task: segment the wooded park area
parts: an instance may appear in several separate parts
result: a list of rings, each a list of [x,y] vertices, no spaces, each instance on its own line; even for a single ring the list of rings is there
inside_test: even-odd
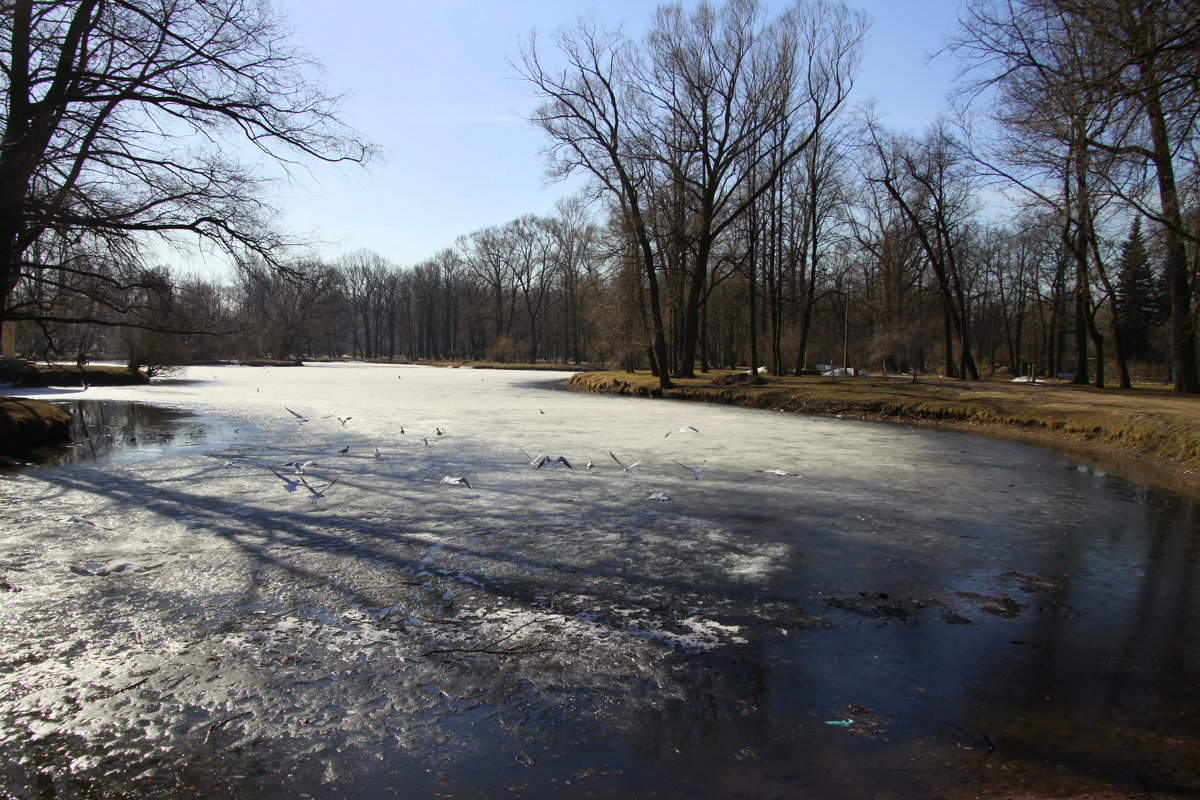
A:
[[[466,233],[426,262],[402,265],[367,249],[319,260],[271,226],[265,180],[239,152],[286,164],[297,158],[366,163],[373,148],[339,122],[338,100],[320,90],[311,65],[288,47],[285,25],[257,3],[18,2],[0,6],[4,40],[4,148],[0,152],[0,233],[6,342],[28,357],[118,356],[139,367],[247,357],[481,358],[651,368],[663,387],[712,368],[761,365],[777,376],[833,366],[951,376],[1060,376],[1098,386],[1169,381],[1179,393],[1200,393],[1195,340],[1200,287],[1200,171],[1195,127],[1200,101],[1200,14],[1193,4],[1163,0],[969,0],[944,53],[962,66],[954,108],[919,136],[891,128],[852,93],[869,20],[840,2],[795,2],[772,16],[753,0],[659,8],[644,39],[591,18],[542,40],[531,36],[513,63],[538,103],[527,117],[544,132],[550,176],[586,175],[589,189],[546,214]],[[165,266],[163,243],[222,251],[233,266],[223,279],[191,275]]]

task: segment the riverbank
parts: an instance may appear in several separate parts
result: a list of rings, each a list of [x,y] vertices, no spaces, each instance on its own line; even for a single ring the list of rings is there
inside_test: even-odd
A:
[[[36,447],[67,443],[70,435],[71,414],[60,407],[41,401],[18,398],[0,397],[0,457],[18,457]]]
[[[915,384],[910,377],[765,377],[756,385],[746,373],[716,372],[693,379],[673,379],[677,388],[661,391],[656,377],[644,372],[605,371],[577,373],[565,382],[572,390],[697,401],[963,431],[1051,447],[1084,461],[1096,463],[1140,482],[1153,483],[1200,496],[1200,397],[1175,395],[1168,388],[1144,387],[1131,390],[1103,390],[1067,384],[1027,384],[998,381],[971,382],[922,377]]]
[[[34,448],[63,444],[69,441],[71,414],[63,409],[50,403],[35,400],[0,396],[0,456],[19,457]],[[49,365],[16,360],[0,361],[0,387],[14,387],[85,386],[143,385],[149,383],[149,377],[143,372],[124,367],[107,365],[84,366]]]

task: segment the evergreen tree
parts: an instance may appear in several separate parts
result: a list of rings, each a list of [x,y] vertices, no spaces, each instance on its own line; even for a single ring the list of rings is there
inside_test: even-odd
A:
[[[1117,312],[1119,319],[1119,326],[1128,358],[1148,361],[1157,357],[1151,344],[1151,329],[1161,321],[1161,303],[1159,297],[1159,282],[1151,266],[1144,239],[1142,235],[1140,217],[1133,221],[1129,235],[1123,244],[1120,259],[1117,292]]]

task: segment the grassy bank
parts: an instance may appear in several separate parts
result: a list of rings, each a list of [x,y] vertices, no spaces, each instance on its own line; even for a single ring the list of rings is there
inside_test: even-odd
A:
[[[927,378],[913,384],[911,377],[891,378],[865,377],[765,377],[761,384],[753,384],[747,374],[717,372],[693,379],[676,379],[677,388],[660,392],[657,379],[648,373],[582,372],[568,380],[568,386],[583,391],[679,399],[969,431],[996,437],[1051,446],[1077,457],[1099,462],[1131,477],[1200,495],[1200,398],[1175,394],[1162,387],[1144,387],[1126,391],[1102,390],[1063,384],[1016,384],[1005,381],[968,382]]]
[[[89,385],[100,386],[140,385],[149,383],[150,378],[145,372],[121,366],[103,365],[86,365],[82,367],[74,365],[56,365],[15,360],[0,362],[0,384],[10,384],[22,387],[77,386]]]
[[[0,456],[19,457],[33,448],[66,443],[69,439],[71,416],[66,410],[46,402],[0,396]],[[26,387],[105,385],[135,385],[149,383],[146,373],[122,367],[108,366],[60,366],[13,360],[0,362],[0,385]]]
[[[0,456],[18,457],[35,447],[66,443],[69,439],[71,416],[66,410],[45,402],[27,399],[0,397]]]

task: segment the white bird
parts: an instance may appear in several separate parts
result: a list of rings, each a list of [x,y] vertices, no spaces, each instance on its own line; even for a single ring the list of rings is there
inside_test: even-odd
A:
[[[610,450],[610,457],[622,467],[625,477],[629,477],[633,469],[641,463],[641,459],[628,466],[624,465]]]
[[[669,495],[664,492],[656,492],[649,495],[646,499],[647,501],[664,502],[669,502],[678,509],[678,507],[674,500]]]
[[[313,503],[320,498],[324,497],[325,492],[337,482],[338,478],[336,477],[322,488],[323,489],[318,490],[301,477],[300,480],[301,485],[309,491],[312,496]]]
[[[294,493],[304,481],[303,476],[296,479],[289,478],[279,473],[272,468],[269,468],[271,472],[284,482],[286,490],[290,493]]]
[[[691,468],[675,460],[672,461],[689,472],[694,480],[699,480],[701,473],[710,465],[706,463],[698,469]]]
[[[549,465],[552,469],[556,469],[559,464],[565,465],[568,469],[573,469],[573,468],[567,459],[562,456],[556,457],[542,456],[535,467],[535,469],[539,469],[543,466]]]
[[[438,485],[460,485],[465,486],[468,488],[473,488],[471,484],[467,478],[462,476],[446,476],[441,479]]]
[[[782,477],[785,476],[794,476],[797,474],[780,469],[773,469],[771,470],[760,470],[761,473],[768,474]]]
[[[699,433],[698,429],[692,426],[688,425],[680,428],[669,431],[664,435],[668,437],[672,433],[683,433],[689,431]]]
[[[380,451],[376,446],[374,455],[377,460],[383,456]]]
[[[300,424],[307,423],[309,419],[298,413],[290,409],[285,406],[284,408],[297,419]]]
[[[289,466],[294,468],[295,474],[304,474],[305,469],[316,464],[315,460],[309,460],[302,462],[294,461],[284,462],[279,465],[282,466]]]
[[[348,422],[353,418],[349,416],[345,418],[336,417],[344,428]]]
[[[589,460],[586,465],[586,470],[590,471],[594,468],[594,464],[593,461]]]
[[[224,469],[242,469],[243,467],[233,461],[215,453],[208,453],[209,456],[224,461]]]

